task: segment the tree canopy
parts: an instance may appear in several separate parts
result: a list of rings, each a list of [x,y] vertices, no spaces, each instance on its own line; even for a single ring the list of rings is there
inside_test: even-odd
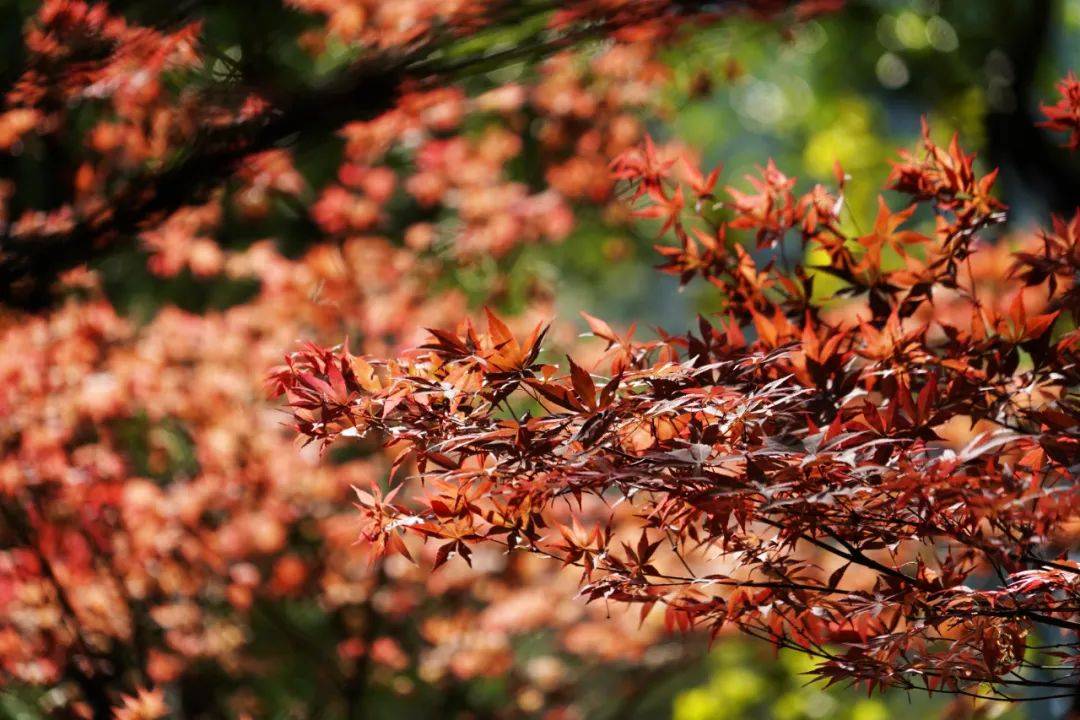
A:
[[[597,718],[813,717],[842,685],[883,693],[843,710],[854,720],[883,714],[901,691],[953,716],[1000,714],[1024,701],[1061,698],[1054,714],[1076,698],[1080,296],[1080,107],[1075,4],[1048,0],[950,4],[926,0],[517,0],[260,0],[251,6],[202,0],[13,0],[2,24],[0,143],[0,713],[18,717]],[[773,645],[783,652],[771,663],[754,654]]]

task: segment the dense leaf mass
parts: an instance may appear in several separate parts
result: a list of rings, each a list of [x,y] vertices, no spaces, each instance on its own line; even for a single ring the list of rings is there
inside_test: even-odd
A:
[[[695,654],[674,631],[742,631],[816,655],[823,679],[1004,697],[1074,694],[1080,650],[1077,477],[1080,466],[1080,213],[1027,238],[1003,235],[1007,209],[972,156],[925,133],[920,149],[899,156],[873,226],[864,233],[845,207],[846,176],[804,192],[772,162],[731,187],[673,145],[657,147],[643,132],[650,116],[662,115],[672,67],[660,59],[682,30],[740,12],[786,25],[841,6],[840,0],[288,0],[266,3],[238,30],[221,3],[18,2],[26,22],[8,65],[0,119],[0,687],[57,717],[143,719],[169,716],[373,716],[375,705],[450,708],[573,719],[601,703],[617,717],[648,684]],[[467,293],[453,284],[480,264],[500,271],[525,244],[563,242],[583,209],[619,224],[631,217],[658,230],[662,272],[716,288],[722,310],[690,332],[645,339],[586,315],[593,339],[575,346],[565,324],[532,326],[555,305],[543,280],[502,277]],[[1080,86],[1069,74],[1043,125],[1078,150]],[[422,348],[422,326],[449,327],[484,300],[521,310],[519,317],[432,331]],[[478,701],[472,691],[489,681],[506,696]],[[545,342],[573,350],[565,363],[544,351]],[[296,428],[282,422],[279,395],[285,394]]]
[[[301,435],[324,444],[374,432],[414,461],[426,489],[406,496],[359,493],[364,539],[384,553],[409,553],[402,537],[415,536],[438,545],[435,567],[491,542],[579,566],[586,598],[638,605],[642,619],[661,606],[670,627],[718,632],[728,626],[823,658],[815,672],[829,681],[853,680],[873,688],[893,686],[1008,697],[1031,686],[1042,696],[1074,692],[1080,658],[1080,566],[1066,555],[1080,519],[1080,296],[1080,216],[1054,219],[1051,229],[1020,241],[992,235],[1007,210],[992,194],[996,172],[982,174],[956,141],[940,146],[925,128],[921,147],[895,161],[888,188],[911,204],[895,209],[882,197],[874,227],[854,235],[843,231],[845,175],[837,168],[837,187],[796,192],[796,182],[769,163],[741,189],[715,190],[720,177],[649,141],[612,163],[638,216],[660,224],[664,272],[715,284],[725,309],[690,332],[643,341],[586,315],[592,334],[604,344],[603,358],[591,366],[545,360],[542,326],[522,340],[489,312],[485,331],[467,321],[453,331],[432,330],[428,343],[390,362],[355,356],[345,348],[306,347],[292,354],[273,380],[286,395]],[[573,513],[588,498],[634,512],[636,528]],[[916,218],[933,217],[933,231],[920,232]]]

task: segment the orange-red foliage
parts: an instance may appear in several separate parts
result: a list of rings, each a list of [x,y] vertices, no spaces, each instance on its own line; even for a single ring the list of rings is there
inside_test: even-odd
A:
[[[586,314],[592,333],[605,344],[604,359],[590,368],[545,357],[543,325],[522,338],[489,312],[485,331],[466,321],[453,330],[433,330],[426,344],[390,362],[314,346],[295,351],[274,378],[286,395],[300,435],[325,445],[341,437],[380,437],[411,452],[426,490],[406,497],[363,495],[360,502],[367,544],[386,554],[406,553],[402,538],[417,537],[436,545],[435,567],[492,543],[579,566],[586,598],[637,605],[643,618],[661,607],[668,627],[718,632],[728,626],[823,659],[815,672],[830,682],[853,680],[873,688],[900,687],[1011,697],[1010,690],[1032,687],[1046,695],[1073,692],[1080,658],[1080,566],[1068,556],[1080,518],[1080,295],[1080,214],[1010,248],[992,233],[1007,210],[992,194],[996,171],[983,175],[955,140],[941,147],[925,128],[920,149],[896,160],[888,185],[911,204],[896,209],[882,198],[873,228],[863,235],[844,231],[843,171],[837,170],[838,187],[796,192],[797,183],[770,163],[741,188],[714,195],[720,172],[708,173],[648,142],[614,161],[614,176],[631,187],[636,216],[656,221],[677,243],[660,246],[666,273],[709,280],[720,292],[725,310],[689,333],[642,341]],[[1064,639],[1044,654],[1026,657],[1028,639],[1038,625],[1065,632]],[[635,529],[576,511],[599,501],[634,515]],[[934,218],[932,232],[918,230],[916,212]],[[814,288],[830,275],[835,293]],[[827,257],[813,266],[800,258]]]
[[[410,146],[424,131],[453,132],[471,105],[451,81],[496,64],[556,54],[583,40],[607,37],[625,46],[595,63],[608,69],[566,66],[538,85],[534,97],[509,85],[475,100],[490,112],[509,112],[531,102],[546,119],[545,145],[555,143],[579,160],[557,155],[546,171],[564,176],[556,185],[573,193],[603,193],[605,184],[583,178],[607,142],[626,143],[634,131],[618,121],[621,107],[649,83],[648,50],[688,20],[703,22],[738,10],[770,17],[790,9],[795,18],[839,6],[838,0],[741,0],[719,3],[678,0],[593,0],[562,3],[521,3],[505,0],[353,0],[346,2],[291,0],[286,4],[324,20],[296,40],[313,55],[322,55],[331,41],[362,51],[359,60],[309,88],[276,87],[273,78],[245,75],[246,68],[204,45],[199,21],[166,30],[132,24],[104,4],[75,0],[44,0],[25,32],[26,69],[6,97],[0,117],[0,152],[20,152],[28,140],[78,147],[49,207],[6,207],[12,188],[0,188],[0,216],[6,255],[0,257],[0,299],[37,306],[57,275],[135,233],[150,231],[181,207],[199,204],[237,174],[250,179],[253,162],[267,165],[265,174],[289,173],[277,146],[292,136],[343,131],[360,167],[343,168],[342,185],[325,188],[312,217],[331,234],[372,229],[384,216],[378,197],[393,190],[387,174],[366,174],[363,169],[393,147]],[[472,249],[501,248],[513,232],[559,237],[569,222],[556,194],[529,195],[526,188],[500,178],[498,169],[513,146],[495,136],[480,144],[443,138],[422,148],[406,190],[426,206],[458,193]],[[515,26],[540,18],[535,37],[511,52],[458,57],[452,44],[464,35]],[[285,178],[278,185],[256,185],[243,200],[255,214],[261,210],[266,189],[302,195],[302,184]],[[459,177],[445,171],[456,160],[474,170]],[[589,98],[573,93],[595,81],[604,85]],[[587,129],[579,124],[609,114],[615,133],[602,121]],[[203,256],[194,269],[201,273],[213,267],[215,260]],[[503,211],[498,220],[476,218],[495,210]],[[581,147],[563,145],[568,130]],[[551,90],[568,84],[553,103]],[[617,77],[619,65],[634,78]],[[477,207],[465,207],[475,192]]]
[[[1055,105],[1044,105],[1042,109],[1047,118],[1043,126],[1056,131],[1068,133],[1067,147],[1072,150],[1080,150],[1080,82],[1074,73],[1070,72],[1057,86],[1061,97]]]

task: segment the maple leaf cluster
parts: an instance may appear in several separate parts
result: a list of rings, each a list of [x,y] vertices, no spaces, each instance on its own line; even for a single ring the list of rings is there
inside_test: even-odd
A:
[[[1045,105],[1041,108],[1048,119],[1041,125],[1052,130],[1068,133],[1067,146],[1070,150],[1080,150],[1080,81],[1074,73],[1070,72],[1067,76],[1058,83],[1058,90],[1061,97],[1055,105]]]
[[[490,312],[484,329],[465,320],[454,330],[431,330],[427,343],[390,361],[312,345],[291,353],[273,380],[285,395],[300,435],[325,447],[341,438],[381,438],[414,464],[424,487],[361,495],[362,534],[369,548],[409,557],[408,538],[436,546],[434,568],[491,544],[555,559],[579,569],[585,598],[637,607],[643,619],[660,610],[668,627],[717,634],[730,628],[817,656],[817,676],[877,688],[919,688],[995,698],[1072,694],[1080,670],[1080,567],[1069,555],[1080,526],[1080,297],[1080,213],[1030,238],[997,237],[1007,209],[992,195],[996,172],[983,173],[956,140],[942,147],[925,127],[920,145],[896,159],[887,189],[910,204],[896,209],[883,197],[869,233],[846,231],[843,169],[837,168],[836,185],[797,192],[797,182],[769,162],[740,189],[716,190],[722,171],[704,172],[681,152],[646,143],[619,156],[611,166],[638,218],[660,225],[662,270],[688,282],[699,275],[718,289],[723,310],[691,331],[642,341],[586,314],[591,333],[604,344],[599,359],[587,364],[547,357],[542,324],[523,338]]]

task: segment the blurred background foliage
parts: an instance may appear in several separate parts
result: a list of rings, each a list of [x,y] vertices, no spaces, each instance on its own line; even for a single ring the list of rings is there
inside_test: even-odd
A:
[[[941,704],[921,695],[908,697],[899,693],[870,697],[839,688],[824,689],[819,685],[807,685],[802,675],[813,668],[814,659],[786,650],[779,652],[741,641],[722,643],[708,658],[709,677],[706,683],[683,692],[674,699],[672,720],[821,720],[886,720],[904,717],[933,717],[939,713]],[[1021,718],[1015,711],[997,717]]]
[[[649,129],[658,138],[675,139],[700,152],[706,167],[723,164],[725,180],[740,178],[770,156],[783,171],[804,183],[832,183],[834,162],[839,162],[850,177],[846,190],[848,231],[873,223],[878,196],[898,147],[912,147],[919,137],[921,116],[928,117],[936,138],[943,139],[958,131],[967,150],[977,152],[984,167],[1001,166],[1003,198],[1012,210],[1013,228],[1033,227],[1051,212],[1072,212],[1080,185],[1080,165],[1057,150],[1055,140],[1033,128],[1040,100],[1052,97],[1054,84],[1068,69],[1080,66],[1080,1],[994,0],[971,2],[940,0],[852,0],[842,13],[810,22],[786,36],[752,23],[729,23],[697,33],[665,56],[673,72],[666,117],[654,120]],[[689,288],[678,303],[675,279],[650,276],[652,235],[636,238],[610,234],[600,222],[583,224],[572,239],[554,251],[543,249],[558,272],[543,267],[547,277],[558,277],[560,305],[570,314],[582,307],[604,316],[678,326],[709,307],[710,291]],[[1036,157],[1054,157],[1055,174],[1042,180],[1030,169]]]
[[[1053,81],[1080,64],[1080,0],[851,0],[845,12],[810,22],[788,34],[745,20],[698,31],[663,55],[671,73],[661,116],[649,119],[649,130],[660,139],[680,141],[700,153],[706,165],[724,164],[726,178],[738,178],[768,157],[804,182],[831,181],[835,160],[848,172],[848,221],[855,226],[872,223],[877,196],[897,147],[912,146],[918,137],[921,115],[928,116],[938,137],[957,131],[986,164],[1002,166],[1002,191],[1020,228],[1076,203],[1080,166],[1055,150],[1056,140],[1031,128],[1039,100],[1052,97]],[[675,279],[655,275],[651,233],[629,231],[597,210],[585,209],[571,235],[560,244],[525,244],[504,257],[453,268],[445,282],[460,287],[476,305],[494,298],[505,312],[521,309],[537,285],[548,288],[564,318],[583,310],[612,320],[679,329],[711,306],[709,290],[693,287],[678,293]],[[848,690],[805,685],[806,658],[724,638],[705,659],[668,677],[643,679],[631,705],[611,708],[603,699],[611,678],[596,677],[593,718],[650,718],[670,715],[676,720],[881,720],[935,715],[949,701],[900,695],[868,698]],[[331,48],[315,60],[285,39],[295,36],[307,19],[274,3],[211,3],[206,28],[208,44],[223,49],[211,72],[228,73],[233,61],[273,68],[278,82],[302,84],[329,73],[352,59],[348,47]],[[168,303],[199,312],[243,302],[255,289],[235,281],[197,279],[185,274],[167,280],[148,274],[142,251],[132,250],[107,256],[98,263],[114,302],[133,318],[145,320]],[[287,251],[300,252],[311,233],[305,213],[280,200],[273,213],[260,222],[226,218],[218,237],[228,246],[243,247],[260,238],[277,237]],[[292,652],[287,681],[275,676],[258,688],[285,719],[295,698],[319,694],[319,668],[277,641],[265,653]],[[5,0],[0,25],[0,79],[8,86],[21,67],[19,33],[37,3],[26,0]],[[294,149],[296,166],[314,188],[323,184],[337,169],[342,141],[329,132]],[[133,423],[116,430],[128,438],[148,477],[160,472],[147,458],[148,433],[160,433],[181,471],[192,458],[182,428]],[[436,717],[453,700],[421,692],[405,716],[395,694],[388,692],[371,698],[370,717]],[[310,607],[267,607],[266,621],[283,612],[306,637],[297,642],[331,643],[338,630]],[[50,180],[38,169],[47,162],[48,148],[24,154],[5,172],[35,186],[36,204],[50,206]],[[475,681],[462,705],[476,709],[501,707],[508,691],[495,679]],[[110,2],[145,23],[185,12],[184,0],[172,3]],[[0,718],[34,718],[37,699],[10,692],[0,694]],[[494,87],[534,70],[526,61],[469,80],[475,90]],[[984,707],[985,717],[1055,717],[1062,709],[1049,705],[1017,708]],[[537,185],[526,128],[524,151],[516,167],[521,179]],[[387,209],[399,229],[417,220],[417,208],[406,203]],[[468,41],[495,47],[514,43],[523,28],[501,35],[490,33]],[[1029,169],[1055,153],[1054,172],[1039,180]],[[545,640],[539,632],[517,652],[540,656]],[[279,639],[272,627],[255,637]]]
[[[787,650],[779,651],[740,639],[732,639],[716,646],[706,660],[706,679],[700,684],[682,691],[673,699],[671,720],[898,720],[904,718],[994,718],[1000,720],[1023,720],[1027,718],[1061,717],[1061,708],[1050,705],[1010,706],[1000,703],[988,703],[976,706],[955,702],[948,697],[911,694],[894,691],[868,696],[863,692],[841,686],[826,688],[819,683],[809,684],[806,675],[814,666],[815,660],[808,656]]]
[[[1016,225],[1035,225],[1051,211],[1072,212],[1080,183],[1080,160],[1057,151],[1058,140],[1035,127],[1039,102],[1052,97],[1054,81],[1080,64],[1080,0],[849,0],[843,12],[816,19],[785,33],[751,20],[729,21],[696,32],[663,53],[671,74],[660,115],[647,118],[649,131],[659,139],[676,140],[699,152],[706,166],[723,164],[725,181],[735,182],[767,157],[804,184],[832,181],[834,161],[850,176],[846,193],[850,225],[872,223],[879,191],[897,147],[911,147],[918,137],[921,117],[927,117],[939,139],[959,131],[967,149],[976,151],[985,165],[1002,167],[1001,188]],[[583,208],[572,236],[558,246],[523,244],[507,257],[454,268],[446,281],[463,289],[476,305],[496,299],[507,313],[520,309],[538,284],[550,288],[568,316],[582,309],[617,320],[685,325],[698,310],[707,310],[709,293],[690,290],[680,298],[673,278],[656,278],[650,233],[632,234],[594,208]],[[210,78],[239,69],[272,74],[279,89],[314,85],[354,61],[356,49],[332,44],[315,57],[301,49],[294,40],[314,19],[271,1],[251,4],[198,3],[207,47],[217,48],[219,59],[208,68]],[[98,262],[117,305],[144,319],[168,302],[196,311],[225,307],[248,299],[256,289],[244,282],[207,282],[184,273],[166,281],[148,274],[144,257],[136,252],[112,255]],[[242,217],[225,217],[217,240],[230,247],[242,247],[267,236],[297,254],[316,236],[301,202],[276,200],[275,211],[258,223]],[[293,148],[294,162],[311,187],[322,187],[337,170],[343,140],[329,132],[305,134]],[[30,148],[16,159],[3,158],[3,175],[15,178],[27,204],[47,209],[52,203],[47,167],[51,148]],[[0,79],[8,86],[23,65],[18,38],[22,25],[38,5],[32,0],[2,0]],[[511,47],[536,30],[526,23],[470,37],[452,48],[450,55]],[[190,2],[162,3],[128,0],[109,3],[135,21],[159,25],[184,14]],[[527,59],[464,79],[469,95],[536,74],[536,64]],[[531,128],[518,128],[524,142],[514,178],[540,187]],[[386,211],[399,235],[411,223],[428,218],[415,204],[396,200]]]

